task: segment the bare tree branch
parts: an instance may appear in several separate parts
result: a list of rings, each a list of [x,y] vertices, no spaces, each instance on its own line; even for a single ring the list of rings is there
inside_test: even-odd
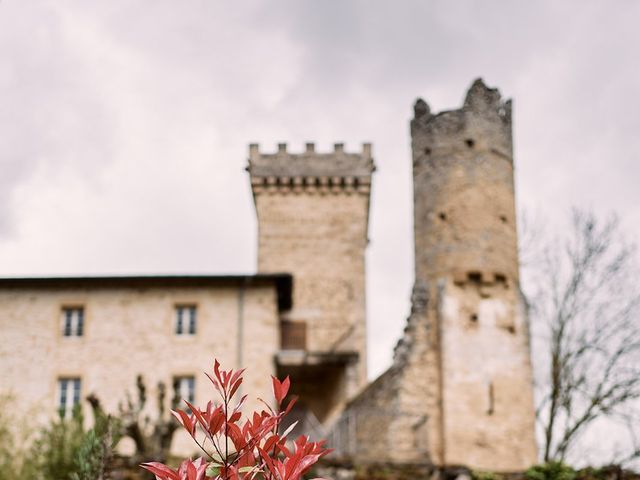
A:
[[[620,419],[619,411],[637,407],[640,396],[640,276],[635,263],[635,250],[623,240],[616,217],[602,221],[590,212],[573,210],[571,228],[563,241],[557,239],[547,242],[537,257],[539,261],[527,267],[537,269],[529,296],[532,307],[532,317],[543,334],[547,350],[545,379],[538,386],[542,391],[536,412],[538,421],[542,426],[544,440],[543,451],[545,461],[564,460],[576,443],[597,419],[605,417]],[[618,457],[627,461],[640,457],[635,430],[630,438],[628,451]]]

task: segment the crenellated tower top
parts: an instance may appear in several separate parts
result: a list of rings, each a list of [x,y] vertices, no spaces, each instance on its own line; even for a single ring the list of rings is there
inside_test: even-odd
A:
[[[300,193],[304,192],[311,193],[369,193],[372,173],[375,169],[370,143],[364,143],[361,152],[357,153],[346,152],[342,143],[335,143],[333,152],[323,153],[316,152],[314,143],[307,143],[303,153],[289,153],[286,143],[279,143],[276,153],[261,153],[258,144],[249,144],[249,163],[247,169],[251,176],[251,183],[254,194],[267,193]]]

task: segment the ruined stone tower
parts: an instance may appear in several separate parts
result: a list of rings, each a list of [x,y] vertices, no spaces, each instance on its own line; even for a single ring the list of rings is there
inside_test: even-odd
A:
[[[511,103],[501,99],[499,92],[477,79],[468,91],[462,108],[433,115],[424,100],[416,101],[411,126],[414,191],[415,281],[412,297],[412,308],[403,337],[396,347],[393,366],[350,403],[334,429],[341,454],[361,462],[430,462],[440,465],[461,465],[494,471],[520,471],[536,462],[532,381],[526,312],[519,285],[512,146]]]
[[[314,418],[308,421],[325,423],[342,408],[347,398],[366,383],[365,249],[368,242],[368,218],[371,177],[374,168],[370,144],[365,144],[361,153],[346,153],[342,144],[336,144],[332,153],[316,153],[313,144],[307,144],[305,153],[289,154],[285,144],[280,144],[276,153],[260,153],[258,145],[250,145],[249,169],[258,220],[258,273],[289,272],[293,274],[293,309],[285,315],[281,324],[281,349],[276,358],[279,375],[290,375],[300,402]]]
[[[468,92],[462,109],[432,115],[425,101],[417,100],[411,125],[414,182],[415,283],[428,285],[433,299],[432,343],[438,358],[441,445],[439,454],[445,464],[465,464],[496,469],[525,468],[536,460],[533,409],[532,380],[526,314],[519,287],[512,146],[511,102],[502,100],[498,91],[487,87],[481,80],[476,80]]]

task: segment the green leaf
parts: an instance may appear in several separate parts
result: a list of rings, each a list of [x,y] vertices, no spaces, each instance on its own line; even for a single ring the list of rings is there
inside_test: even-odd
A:
[[[251,471],[254,470],[255,467],[249,466],[243,466],[245,467],[240,467],[238,470],[239,473],[246,473]]]
[[[219,475],[220,471],[220,467],[219,464],[213,463],[206,468],[206,472],[205,472],[207,476],[215,476]]]

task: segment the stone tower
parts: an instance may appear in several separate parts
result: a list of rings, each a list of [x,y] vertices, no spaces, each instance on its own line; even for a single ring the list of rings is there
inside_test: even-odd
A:
[[[332,153],[317,153],[313,144],[307,144],[304,152],[296,154],[288,152],[285,144],[279,144],[277,153],[260,153],[258,145],[251,144],[248,171],[249,171],[258,220],[258,273],[288,272],[293,274],[293,309],[285,315],[281,324],[281,350],[276,358],[279,375],[291,375],[296,394],[300,396],[300,402],[315,418],[309,422],[327,423],[342,407],[347,398],[366,383],[365,251],[368,241],[368,218],[371,178],[374,167],[370,144],[364,144],[361,153],[347,153],[342,144],[336,144]],[[327,391],[331,400],[327,403]]]
[[[392,366],[349,403],[331,433],[338,455],[358,462],[429,463],[440,465],[465,465],[474,469],[504,472],[524,470],[536,462],[535,429],[528,327],[525,306],[519,287],[512,148],[511,104],[502,100],[498,91],[477,80],[468,91],[462,108],[433,115],[424,100],[416,101],[411,127],[414,186],[415,283],[413,288],[411,312],[403,335],[396,347]]]
[[[437,413],[430,434],[434,458],[440,458],[443,464],[462,464],[497,470],[517,470],[527,467],[536,461],[531,364],[525,305],[520,293],[515,210],[511,112],[511,102],[502,100],[498,90],[489,88],[479,79],[471,85],[461,109],[433,114],[423,100],[416,101],[411,126],[414,185],[415,285],[426,285],[433,301],[427,312],[430,342],[437,370]]]

